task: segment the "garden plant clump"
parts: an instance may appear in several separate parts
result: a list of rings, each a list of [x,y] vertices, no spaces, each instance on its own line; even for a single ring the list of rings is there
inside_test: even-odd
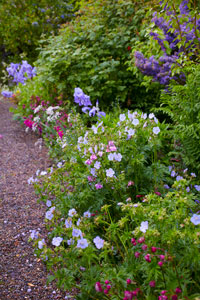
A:
[[[200,97],[199,40],[200,42],[198,4],[194,1],[161,1],[159,5],[152,0],[152,6],[157,9],[152,18],[150,40],[145,37],[143,29],[147,27],[148,15],[145,22],[140,24],[148,1],[144,1],[144,9],[130,1],[82,1],[76,19],[62,28],[58,36],[50,38],[48,46],[42,50],[36,65],[36,70],[25,61],[21,64],[12,64],[6,69],[18,85],[13,91],[2,91],[4,97],[17,97],[19,103],[14,116],[26,126],[25,131],[32,131],[45,141],[53,164],[45,170],[39,170],[29,178],[28,184],[33,184],[39,199],[46,207],[44,219],[49,235],[43,235],[33,227],[30,237],[38,257],[44,261],[50,274],[48,278],[49,282],[55,280],[59,288],[66,290],[78,289],[77,299],[167,300],[200,299],[199,271],[200,267],[200,152],[199,103]],[[147,90],[144,99],[139,96],[130,109],[129,101],[142,82]],[[149,89],[153,80],[157,97],[161,90],[160,100],[143,105],[151,93]],[[90,20],[94,26],[91,30],[88,26]],[[117,17],[110,17],[113,10]],[[126,26],[131,23],[129,33]],[[140,48],[146,53],[141,53]]]

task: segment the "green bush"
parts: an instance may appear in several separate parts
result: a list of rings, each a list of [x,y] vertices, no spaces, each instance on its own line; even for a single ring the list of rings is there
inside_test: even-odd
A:
[[[1,43],[0,54],[1,60],[8,63],[13,62],[20,62],[20,56],[21,54],[31,63],[37,58],[38,54],[39,41],[44,34],[47,37],[58,33],[58,30],[61,24],[68,21],[73,17],[73,13],[75,9],[75,3],[79,1],[68,1],[64,0],[60,1],[46,0],[37,1],[29,0],[2,0],[0,4],[0,45]]]
[[[171,136],[175,142],[175,151],[172,153],[182,158],[185,165],[198,173],[200,172],[200,64],[197,65],[193,65],[184,69],[183,70],[186,76],[186,85],[179,85],[175,82],[171,84],[169,89],[171,93],[163,93],[161,98],[162,102],[162,106],[159,110],[166,114],[170,117],[173,122],[169,132]]]
[[[109,108],[110,105],[114,106],[118,103],[133,108],[137,107],[147,110],[158,101],[158,89],[152,90],[146,93],[145,88],[140,86],[141,80],[127,70],[127,62],[130,58],[130,52],[132,47],[138,39],[138,33],[141,29],[146,7],[148,2],[143,0],[138,2],[121,0],[119,1],[103,0],[93,1],[83,1],[80,9],[75,20],[72,22],[63,26],[59,35],[48,40],[48,45],[41,50],[39,58],[36,63],[41,81],[50,88],[54,86],[72,100],[74,88],[78,86],[91,96],[92,101],[99,100],[103,109]]]

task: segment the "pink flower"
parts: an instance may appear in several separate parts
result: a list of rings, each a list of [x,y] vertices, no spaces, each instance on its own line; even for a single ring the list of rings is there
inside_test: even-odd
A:
[[[91,176],[89,176],[87,177],[89,182],[91,182],[95,181],[95,177]]]
[[[109,290],[108,289],[104,289],[104,294],[108,294]]]
[[[103,156],[103,152],[101,151],[100,151],[97,153],[99,157],[102,157]]]
[[[158,264],[160,267],[164,264],[163,263],[162,261],[159,261]]]
[[[97,158],[96,154],[92,154],[90,158],[90,160],[96,160]]]
[[[161,193],[157,191],[154,193],[159,196],[161,196]]]
[[[62,130],[57,132],[59,133],[58,134],[61,139],[62,139],[62,138],[64,134]]]
[[[151,247],[151,250],[154,254],[157,250],[157,248],[155,247]]]
[[[128,279],[126,280],[127,284],[131,284],[131,279]]]
[[[109,280],[105,280],[105,284],[109,284],[111,282]]]
[[[150,287],[155,287],[155,281],[150,281],[149,283]]]
[[[136,251],[135,253],[135,257],[138,258],[139,258],[139,257],[141,253],[140,253]]]
[[[85,164],[90,165],[91,165],[92,161],[88,159],[88,160],[85,161]]]
[[[98,189],[102,189],[103,187],[103,185],[99,183],[97,183],[96,185],[95,183],[95,187],[98,191]]]
[[[171,299],[174,300],[178,300],[178,299],[177,295],[172,295]]]
[[[182,292],[182,291],[178,286],[175,290],[175,291],[177,294]]]
[[[132,300],[133,296],[131,291],[126,291],[125,290],[124,295],[127,299],[128,300]]]
[[[145,244],[143,245],[142,246],[142,250],[145,250],[143,251],[147,250],[148,246]]]
[[[164,260],[165,258],[165,256],[163,255],[161,255],[159,256],[161,260]]]
[[[136,184],[132,181],[129,181],[128,183],[128,187],[133,185]]]
[[[141,237],[138,239],[138,243],[144,243],[145,242],[145,238],[143,237]]]
[[[0,139],[4,138],[3,137],[0,133]]]
[[[96,282],[95,285],[95,290],[98,292],[103,292],[103,290],[100,282]]]
[[[148,254],[144,256],[145,260],[150,263],[151,261],[150,254]]]

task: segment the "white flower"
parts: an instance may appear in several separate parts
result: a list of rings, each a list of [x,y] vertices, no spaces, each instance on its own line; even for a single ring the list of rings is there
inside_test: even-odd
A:
[[[40,117],[39,116],[35,116],[37,117],[34,117],[33,121],[37,123],[40,121]]]
[[[38,248],[41,249],[42,249],[45,244],[45,240],[44,239],[38,242]]]
[[[106,170],[106,176],[109,177],[113,177],[115,173],[115,171],[111,168],[110,168]]]
[[[111,153],[108,155],[108,159],[109,161],[113,161],[114,157],[114,155],[115,154]]]
[[[41,105],[40,105],[36,107],[34,111],[34,113],[35,113],[39,112],[42,107]]]
[[[98,129],[98,128],[93,125],[92,126],[91,130],[92,129],[95,135],[96,133],[97,135]]]
[[[119,162],[121,161],[122,157],[122,155],[120,153],[116,154],[118,153],[114,153],[114,159]]]
[[[148,221],[143,221],[142,223],[141,221],[140,230],[141,231],[144,233],[146,232],[147,229],[148,231]]]
[[[96,169],[100,169],[101,165],[101,163],[97,161],[96,161],[94,165],[95,170]]]
[[[152,113],[149,114],[149,119],[152,119],[156,116]]]
[[[69,210],[68,215],[70,217],[72,217],[77,214],[77,211],[73,208]]]
[[[47,172],[45,171],[41,171],[40,176],[43,176],[47,174]]]
[[[143,114],[142,112],[141,117],[141,118],[145,120],[147,118],[147,114],[145,113]]]
[[[132,123],[135,127],[136,126],[139,124],[139,120],[137,119],[133,119]]]
[[[63,238],[59,237],[54,237],[52,240],[52,245],[56,246],[60,246],[61,242],[62,242]]]
[[[120,114],[119,118],[121,122],[125,121],[126,117],[125,114]]]
[[[128,135],[131,136],[133,136],[135,134],[135,130],[133,129],[129,129],[128,131]]]
[[[35,182],[35,179],[32,177],[31,177],[27,180],[28,184],[31,184]]]
[[[158,127],[153,127],[153,133],[157,135],[160,131],[160,128]]]
[[[154,118],[154,122],[157,124],[158,124],[158,120],[155,116]]]

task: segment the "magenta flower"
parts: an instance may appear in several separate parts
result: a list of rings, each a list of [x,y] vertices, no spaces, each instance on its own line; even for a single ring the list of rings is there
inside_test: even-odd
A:
[[[96,185],[95,183],[95,187],[98,191],[98,189],[102,189],[103,187],[103,185],[99,183],[97,183]]]
[[[95,285],[95,290],[98,292],[103,292],[103,290],[100,282],[96,282]]]
[[[150,281],[149,284],[150,287],[155,287],[155,283],[157,282],[154,281]]]

